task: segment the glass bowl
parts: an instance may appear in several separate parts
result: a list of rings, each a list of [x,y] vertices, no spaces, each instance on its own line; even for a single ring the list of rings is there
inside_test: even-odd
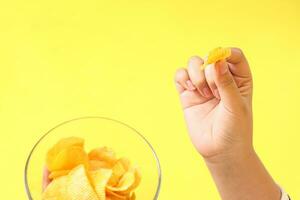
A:
[[[104,117],[84,117],[74,119],[61,123],[50,130],[39,139],[32,149],[28,157],[25,168],[25,185],[28,197],[31,200],[40,200],[42,192],[42,181],[43,171],[45,164],[46,151],[62,138],[73,136],[80,137],[85,140],[85,147],[86,151],[103,146],[111,147],[116,153],[118,157],[127,157],[132,163],[137,165],[141,169],[142,178],[141,182],[136,191],[136,199],[149,200],[156,200],[158,197],[161,181],[161,172],[159,160],[152,146],[145,138],[145,137],[133,128],[122,122],[112,119]]]

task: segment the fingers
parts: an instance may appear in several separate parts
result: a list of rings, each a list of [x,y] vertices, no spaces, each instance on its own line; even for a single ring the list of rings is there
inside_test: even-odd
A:
[[[203,70],[201,70],[201,65],[203,64],[203,60],[199,57],[198,56],[194,56],[192,57],[191,57],[188,63],[188,67],[187,69],[189,77],[193,84],[197,89],[201,95],[208,98],[212,96],[212,94],[206,81],[205,75]]]
[[[240,93],[232,75],[229,69],[229,65],[228,64],[225,60],[221,60],[215,64],[215,73],[214,80],[219,92],[220,98],[221,98],[223,103],[224,103],[224,106],[232,111],[236,106],[241,98]]]
[[[231,73],[236,76],[240,77],[247,78],[251,77],[251,71],[246,58],[243,53],[241,49],[237,48],[231,48],[231,56],[226,59],[226,61],[230,63],[229,66]]]
[[[191,81],[187,70],[183,68],[179,69],[178,69],[175,75],[175,81],[176,87],[179,93],[180,98],[183,109],[184,109],[188,108],[192,106],[199,105],[207,101],[207,98],[203,97],[198,91]]]
[[[214,96],[218,99],[220,99],[220,97],[217,86],[216,86],[214,78],[214,68],[215,68],[214,64],[211,64],[207,66],[204,70],[206,81],[210,89],[210,90]]]
[[[201,70],[201,65],[203,64],[203,60],[200,57],[194,56],[189,61],[187,69],[183,68],[178,69],[176,73],[175,74],[175,81],[176,87],[179,93],[181,93],[186,90],[191,90],[189,91],[197,90],[200,94],[202,96],[206,98],[210,98],[214,96],[220,99],[217,88],[216,84],[214,83],[213,74],[212,68],[209,66],[205,70]]]
[[[196,89],[194,85],[192,83],[189,77],[189,75],[186,69],[182,68],[181,68],[177,70],[175,74],[175,81],[176,87],[179,93],[181,93],[185,90],[191,90],[191,91]]]
[[[189,95],[196,97],[202,101],[206,101],[213,96],[222,101],[227,108],[234,108],[241,99],[241,95],[237,85],[240,87],[244,84],[248,84],[252,89],[252,81],[251,72],[246,58],[241,50],[237,48],[231,48],[231,55],[226,60],[222,60],[214,64],[208,66],[203,70],[201,70],[201,65],[203,64],[203,60],[199,57],[195,56],[190,59],[188,65],[187,69],[182,68],[177,71],[175,77],[176,86],[179,93],[188,94],[183,97],[185,98],[190,97]],[[191,93],[182,93],[187,90],[194,91]]]

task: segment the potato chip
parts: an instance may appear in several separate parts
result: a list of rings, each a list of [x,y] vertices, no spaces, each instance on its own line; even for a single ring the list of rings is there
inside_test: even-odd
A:
[[[83,147],[84,145],[84,140],[82,138],[74,137],[67,137],[69,138],[64,138],[58,141],[58,142],[48,151],[53,153],[58,152],[65,148],[73,146],[78,146]]]
[[[66,170],[71,169],[79,164],[87,163],[87,156],[83,149],[84,141],[83,139],[75,137],[68,137],[70,138],[66,138],[62,139],[51,148],[47,153],[46,160],[46,164],[47,168],[50,172],[60,170]]]
[[[73,169],[68,175],[64,176],[58,178],[53,180],[47,187],[43,194],[42,199],[44,200],[48,200],[52,199],[59,200],[98,200],[97,194],[95,192],[87,176],[85,171],[85,167],[83,165],[79,165],[79,166]]]
[[[106,200],[135,200],[136,198],[136,196],[134,192],[132,194],[124,195],[126,196],[118,194],[117,193],[109,192],[108,191]]]
[[[131,165],[130,161],[129,160],[129,159],[122,157],[124,158],[121,158],[118,160],[123,166],[126,171],[128,171],[130,169]]]
[[[110,169],[101,169],[97,170],[89,172],[89,174],[92,185],[94,188],[96,192],[99,199],[100,200],[105,200],[106,198],[106,186],[108,181],[112,174],[112,170]]]
[[[225,48],[220,47],[216,48],[209,52],[209,54],[203,65],[202,64],[201,69],[204,69],[207,65],[218,62],[218,61],[228,58],[231,54],[231,49],[229,48]]]
[[[76,200],[99,200],[97,195],[91,184],[89,179],[87,176],[84,165],[79,165],[79,166],[72,170],[68,175],[68,181],[66,184],[66,190],[65,199]]]
[[[51,180],[51,179],[55,179],[59,177],[67,175],[70,171],[71,170],[60,170],[58,171],[54,171],[49,174],[48,178]]]
[[[89,170],[94,171],[92,170],[97,170],[103,168],[111,169],[113,166],[113,164],[105,161],[95,160],[89,160]]]
[[[89,152],[88,156],[90,160],[95,160],[104,161],[109,163],[114,164],[117,160],[115,152],[111,149],[107,147],[101,147],[103,148],[98,148],[94,149]]]
[[[59,152],[52,162],[51,163],[51,168],[48,168],[50,172],[51,171],[64,170],[69,170],[79,165],[80,164],[88,165],[88,159],[87,155],[82,147],[76,146],[73,146],[66,148]]]
[[[130,170],[123,174],[123,175],[118,182],[119,183],[115,186],[109,186],[109,185],[106,187],[108,191],[117,192],[115,193],[122,194],[127,194],[134,190],[139,184],[141,180],[141,175],[139,170],[137,169],[139,168],[131,168]]]
[[[126,171],[128,171],[130,164],[129,160],[125,158],[120,158],[122,159],[117,160],[115,164],[112,169],[112,175],[108,183],[108,185],[113,186],[117,185],[120,179]]]
[[[51,161],[52,156],[54,156],[63,149],[69,147],[74,146],[78,146],[83,147],[84,145],[84,140],[82,138],[72,137],[67,137],[69,138],[64,138],[58,141],[47,153],[47,159],[48,157]]]
[[[130,195],[122,195],[111,191],[107,191],[107,195],[109,199],[114,200],[130,200]]]
[[[141,181],[141,173],[139,169],[140,168],[135,168],[131,169],[135,172],[133,172],[134,174],[134,182],[130,187],[129,186],[127,190],[123,191],[125,193],[131,192],[137,188]],[[122,185],[126,185],[125,180],[123,181],[124,178],[122,177],[119,184]]]
[[[63,176],[54,180],[48,185],[46,189],[43,193],[42,198],[44,200],[48,200],[53,199],[62,200],[64,197],[65,192],[66,194],[66,187],[68,179],[68,177],[67,176]]]
[[[108,184],[107,189],[110,191],[117,192],[121,191],[122,192],[127,190],[133,185],[135,181],[135,177],[133,172],[129,171],[130,172],[125,172],[118,182],[116,186],[109,186]]]

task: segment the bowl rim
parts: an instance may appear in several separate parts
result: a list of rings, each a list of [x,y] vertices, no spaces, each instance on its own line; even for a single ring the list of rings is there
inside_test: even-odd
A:
[[[99,116],[86,116],[82,117],[79,117],[68,120],[60,123],[55,126],[49,130],[39,138],[30,151],[25,164],[24,175],[24,180],[26,192],[29,199],[30,200],[34,200],[31,195],[31,193],[29,187],[27,175],[28,169],[32,154],[41,141],[54,130],[66,124],[76,121],[86,119],[100,119],[109,121],[117,123],[122,125],[134,131],[148,146],[152,152],[153,155],[156,161],[156,165],[158,173],[158,182],[157,187],[153,200],[157,200],[161,188],[162,174],[161,169],[161,165],[158,156],[150,142],[146,139],[146,137],[139,132],[134,128],[123,122],[112,118]]]

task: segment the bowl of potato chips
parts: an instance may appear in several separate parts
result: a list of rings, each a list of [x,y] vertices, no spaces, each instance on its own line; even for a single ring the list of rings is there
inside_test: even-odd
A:
[[[137,199],[148,200],[154,200],[158,198],[161,182],[161,172],[159,160],[153,148],[143,135],[133,128],[122,122],[113,119],[102,117],[84,117],[74,119],[61,123],[50,130],[40,138],[31,151],[28,157],[25,168],[25,186],[29,200],[131,200]]]

